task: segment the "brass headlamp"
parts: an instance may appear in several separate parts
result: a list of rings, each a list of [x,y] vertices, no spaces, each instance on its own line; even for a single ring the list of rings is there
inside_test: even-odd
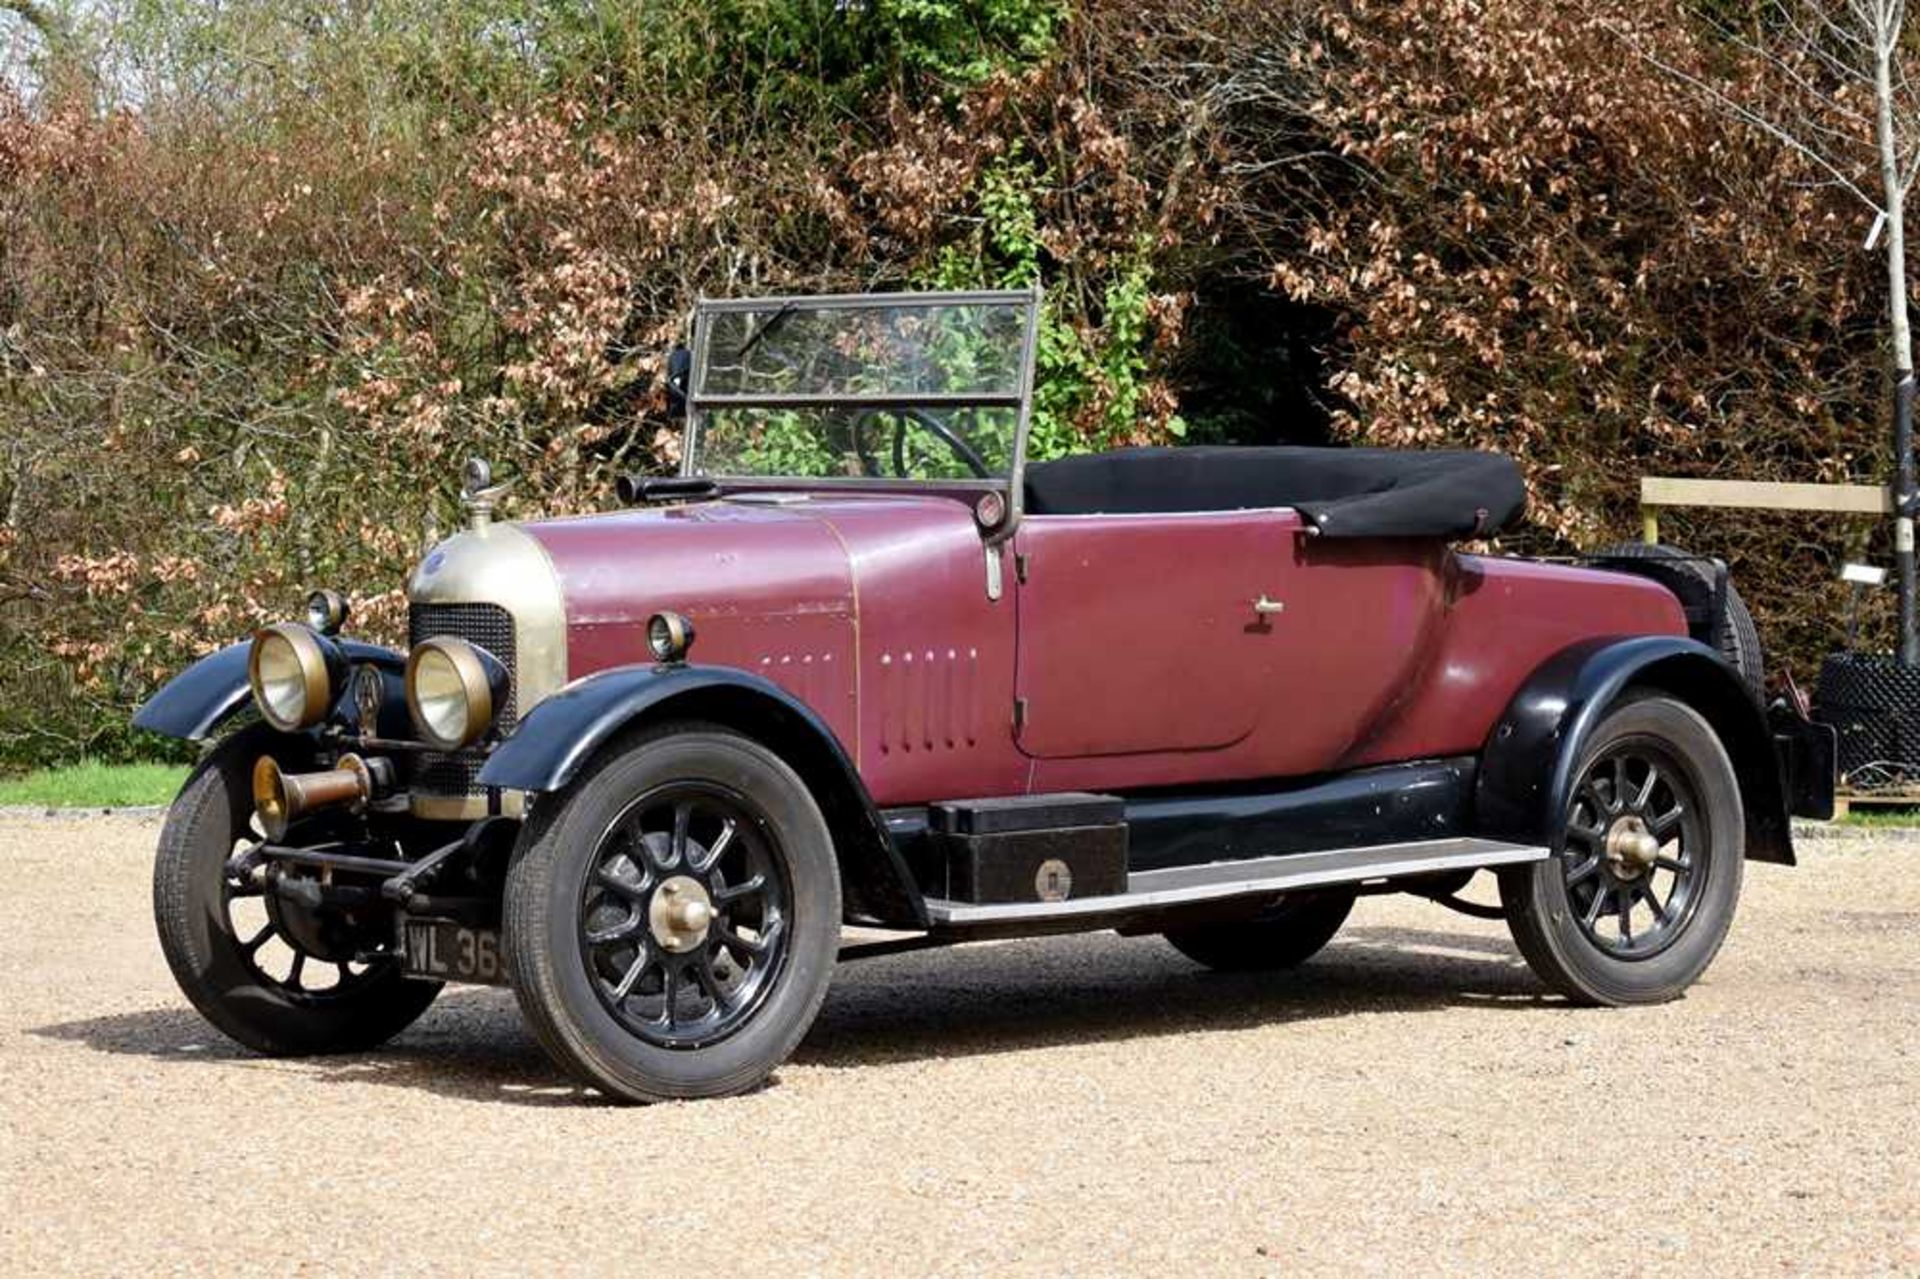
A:
[[[257,631],[249,653],[248,678],[256,706],[269,725],[284,732],[295,732],[319,722],[330,710],[344,662],[337,648],[311,628],[297,623],[278,623]]]
[[[459,750],[483,736],[505,706],[510,692],[510,677],[504,665],[485,649],[457,636],[436,636],[416,645],[409,656],[405,681],[407,700],[415,728],[428,743],[445,751]]]

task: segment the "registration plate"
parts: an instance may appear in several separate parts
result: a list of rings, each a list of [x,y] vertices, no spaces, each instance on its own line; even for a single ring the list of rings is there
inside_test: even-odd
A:
[[[447,981],[486,984],[504,984],[505,976],[498,931],[490,929],[471,928],[447,921],[427,920],[408,920],[405,924],[405,969],[412,974]]]

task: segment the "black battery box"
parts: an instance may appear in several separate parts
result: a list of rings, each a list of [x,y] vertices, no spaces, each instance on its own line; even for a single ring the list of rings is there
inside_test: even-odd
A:
[[[1125,893],[1128,844],[1123,802],[1117,797],[1082,792],[942,802],[929,810],[929,839],[937,855],[936,875],[944,871],[944,884],[929,885],[932,894],[953,901],[980,904],[1048,902]]]

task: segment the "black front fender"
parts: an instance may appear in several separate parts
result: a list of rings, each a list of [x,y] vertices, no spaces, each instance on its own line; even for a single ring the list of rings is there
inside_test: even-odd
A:
[[[1746,816],[1746,852],[1749,859],[1792,865],[1794,861],[1786,785],[1768,718],[1737,675],[1718,653],[1693,640],[1672,635],[1587,640],[1555,654],[1532,674],[1502,716],[1484,748],[1475,799],[1475,827],[1484,835],[1560,848],[1577,766],[1595,727],[1628,688],[1653,688],[1694,708],[1714,727],[1735,769]]]
[[[135,712],[132,722],[136,728],[171,737],[196,741],[205,739],[249,704],[248,661],[251,641],[229,645],[197,661],[168,682]],[[392,650],[356,640],[334,640],[350,663],[372,663],[396,678],[404,676],[405,656]],[[387,705],[404,707],[404,698],[393,696],[399,685],[390,686]]]
[[[571,684],[535,705],[510,736],[492,752],[478,777],[481,784],[535,792],[550,792],[566,786],[607,742],[667,702],[718,689],[737,689],[799,718],[852,771],[838,740],[813,711],[773,683],[732,667],[635,665],[606,669]]]
[[[570,783],[594,756],[632,728],[668,719],[717,723],[763,742],[796,770],[820,806],[836,839],[848,916],[861,921],[917,928],[928,926],[924,902],[849,756],[828,725],[808,706],[777,685],[749,672],[724,666],[635,666],[602,670],[539,702],[489,757],[478,776],[482,785],[534,792],[555,792]]]

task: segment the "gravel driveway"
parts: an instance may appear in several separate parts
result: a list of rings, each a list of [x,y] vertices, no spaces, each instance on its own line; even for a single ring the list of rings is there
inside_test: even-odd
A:
[[[1752,865],[1734,937],[1705,981],[1681,1004],[1623,1012],[1575,1010],[1543,996],[1498,926],[1398,898],[1364,900],[1343,935],[1306,971],[1264,981],[1206,974],[1156,939],[1098,936],[1003,943],[860,962],[844,969],[809,1040],[768,1090],[740,1100],[639,1109],[611,1108],[569,1086],[540,1055],[505,991],[453,990],[386,1052],[358,1058],[274,1062],[243,1055],[205,1028],[172,987],[147,919],[152,818],[0,822],[0,1273],[222,1271],[765,1273],[1194,1272],[1920,1272],[1920,843],[1853,839],[1808,845],[1799,870]]]

